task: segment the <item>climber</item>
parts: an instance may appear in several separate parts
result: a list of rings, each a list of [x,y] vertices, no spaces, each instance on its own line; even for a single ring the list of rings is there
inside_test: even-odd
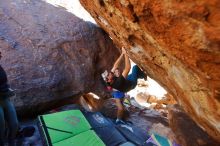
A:
[[[118,108],[117,115],[116,123],[123,123],[122,118],[123,118],[124,108],[123,104],[122,103],[125,96],[125,93],[135,88],[137,84],[137,79],[140,78],[144,78],[145,75],[144,74],[137,65],[133,66],[132,71],[132,73],[128,75],[129,72],[131,68],[131,64],[129,59],[124,48],[122,48],[122,52],[121,54],[114,64],[112,70],[111,68],[111,72],[108,73],[105,80],[107,83],[112,89],[112,95],[114,98],[115,99],[117,108]],[[121,74],[121,71],[120,73],[119,66],[123,58],[124,55],[125,62],[125,66]]]
[[[15,93],[10,89],[8,84],[7,81],[7,77],[6,73],[0,64],[0,145],[3,146],[6,141],[4,140],[8,138],[5,137],[6,129],[5,125],[6,126],[7,125],[9,130],[8,141],[9,146],[11,146],[15,145],[15,138],[17,133],[18,127],[18,121],[16,111],[14,106],[10,100],[9,97],[15,96]],[[0,53],[0,60],[2,56],[0,51]]]

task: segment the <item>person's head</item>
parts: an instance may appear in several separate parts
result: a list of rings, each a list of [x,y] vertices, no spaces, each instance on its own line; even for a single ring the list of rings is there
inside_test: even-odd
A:
[[[114,73],[113,72],[109,72],[106,78],[106,82],[109,83],[111,83],[113,81],[114,77]]]
[[[119,77],[121,73],[119,69],[120,68],[116,68],[114,72],[114,75],[117,77]]]

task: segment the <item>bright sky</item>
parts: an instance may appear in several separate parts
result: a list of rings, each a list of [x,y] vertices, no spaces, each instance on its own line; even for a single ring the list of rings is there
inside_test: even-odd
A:
[[[60,6],[65,8],[68,12],[72,13],[78,17],[81,18],[86,21],[90,21],[94,23],[96,23],[95,21],[90,15],[81,5],[79,1],[80,0],[44,0],[44,1],[57,7],[59,7]]]

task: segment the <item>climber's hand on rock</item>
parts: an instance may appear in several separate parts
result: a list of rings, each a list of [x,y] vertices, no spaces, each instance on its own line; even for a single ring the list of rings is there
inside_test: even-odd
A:
[[[126,49],[125,51],[124,47],[122,47],[122,54],[127,54]]]

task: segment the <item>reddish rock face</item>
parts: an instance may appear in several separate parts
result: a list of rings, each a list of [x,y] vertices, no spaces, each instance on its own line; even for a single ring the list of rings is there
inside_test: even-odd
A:
[[[119,55],[119,51],[116,49],[108,35],[102,30],[92,23],[86,22],[72,14],[68,12],[62,7],[57,7],[42,1],[0,0],[0,48],[2,55],[1,65],[5,68],[12,88],[16,90],[17,97],[12,99],[19,113],[25,114],[28,113],[35,113],[46,109],[59,103],[64,99],[77,96],[92,91],[98,94],[101,94],[102,88],[101,78],[100,74],[106,69],[107,69],[113,64],[113,60]]]
[[[156,1],[146,0],[119,0],[115,1],[111,0],[80,0],[82,4],[90,13],[96,21],[110,36],[119,47],[125,46],[132,60],[144,69],[151,77],[157,81],[171,93],[188,114],[216,140],[220,141],[220,69],[220,17],[220,4],[218,0],[188,1],[189,0],[170,1],[154,0]]]

